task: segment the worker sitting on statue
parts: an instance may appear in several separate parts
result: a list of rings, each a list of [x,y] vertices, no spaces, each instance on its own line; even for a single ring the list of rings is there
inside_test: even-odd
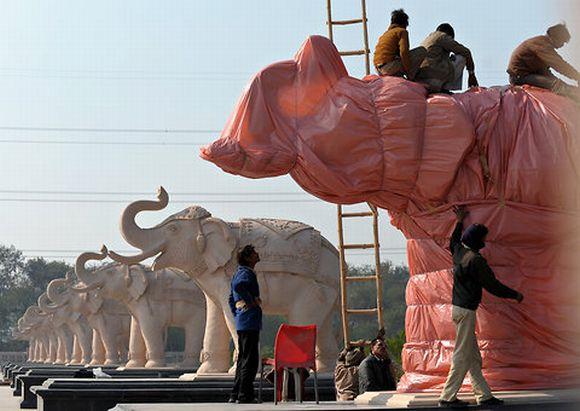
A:
[[[558,24],[549,28],[546,34],[530,38],[519,45],[512,53],[507,70],[512,85],[529,85],[547,89],[580,102],[580,95],[578,87],[570,85],[559,79],[551,72],[550,68],[570,79],[578,82],[580,78],[580,73],[571,65],[564,60],[556,51],[569,41],[571,36],[565,24]]]
[[[404,76],[409,80],[414,80],[416,74],[426,54],[425,47],[419,47],[409,50],[409,35],[407,29],[409,22],[409,17],[402,8],[391,12],[391,23],[387,30],[379,39],[374,52],[374,64],[378,73],[385,76]]]
[[[384,339],[379,336],[371,341],[371,353],[363,360],[358,369],[359,387],[359,395],[369,391],[385,391],[396,390],[396,384],[395,373],[391,359],[390,359]]]
[[[461,90],[463,87],[463,71],[466,67],[469,74],[468,81],[468,87],[477,87],[478,83],[475,73],[475,67],[473,58],[470,50],[466,47],[455,40],[455,32],[452,26],[446,22],[438,26],[436,30],[427,36],[421,45],[427,50],[427,54],[420,67],[415,80],[425,85],[430,93],[434,93],[443,92],[448,93],[452,90]]]

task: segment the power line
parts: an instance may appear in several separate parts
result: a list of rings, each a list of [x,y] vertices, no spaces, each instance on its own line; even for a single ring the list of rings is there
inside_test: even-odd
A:
[[[45,203],[118,203],[125,204],[130,203],[135,200],[118,200],[96,199],[41,199],[35,198],[31,199],[21,198],[0,198],[0,202]],[[240,203],[313,203],[315,202],[328,204],[322,200],[312,199],[291,199],[285,200],[275,199],[271,200],[265,199],[260,200],[213,200],[201,201],[205,204]],[[191,204],[191,201],[181,200],[174,200],[170,203],[177,204]]]
[[[220,133],[222,130],[210,129],[178,129],[156,128],[104,128],[76,127],[43,127],[21,126],[0,126],[0,130],[13,131],[38,131],[61,132],[86,132],[109,133],[168,133],[172,134],[179,133],[184,133],[188,134],[195,133]]]
[[[117,191],[83,191],[51,190],[0,190],[0,193],[15,194],[50,194],[85,195],[135,195],[133,196],[142,195],[152,195],[152,192],[139,192]],[[196,196],[200,195],[203,196],[236,195],[244,195],[242,196],[251,195],[308,195],[304,192],[171,192],[170,196],[183,196],[187,195]]]
[[[86,252],[86,249],[19,249],[23,252],[46,253],[79,253]],[[380,251],[386,251],[384,252],[393,251],[404,251],[407,249],[404,247],[386,247],[384,248],[380,248]],[[126,250],[120,249],[122,250],[114,250],[122,253],[129,253],[136,252],[135,248],[132,250],[124,249]],[[374,254],[374,252],[368,252],[368,254]],[[359,254],[367,254],[365,253],[359,252]]]
[[[209,142],[204,143],[196,142],[127,142],[119,141],[115,142],[93,141],[56,140],[16,140],[0,139],[0,143],[19,144],[38,144],[83,145],[110,145],[121,146],[125,145],[134,146],[204,146],[211,143]]]

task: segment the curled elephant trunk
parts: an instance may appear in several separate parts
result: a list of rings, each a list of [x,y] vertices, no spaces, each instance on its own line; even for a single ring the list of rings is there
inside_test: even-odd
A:
[[[46,293],[49,299],[53,302],[57,304],[62,304],[65,302],[66,298],[63,291],[59,291],[59,287],[68,284],[68,280],[65,278],[61,279],[54,279],[48,284]]]
[[[136,225],[135,218],[138,213],[144,211],[155,211],[164,209],[168,203],[168,192],[161,186],[158,190],[156,201],[142,200],[137,201],[130,204],[126,207],[122,214],[120,223],[122,236],[131,245],[142,250],[148,250],[151,244],[155,242],[153,229],[144,229]]]
[[[106,247],[102,246],[100,253],[86,252],[78,256],[75,262],[75,272],[78,279],[84,283],[86,287],[90,287],[91,290],[98,287],[102,286],[103,279],[90,272],[86,268],[86,263],[90,260],[94,260],[101,261],[107,257],[108,251]],[[83,287],[73,287],[74,291],[83,292],[87,291],[77,291]]]
[[[64,304],[57,305],[59,304],[50,304],[49,299],[49,298],[46,293],[43,293],[38,299],[38,305],[43,312],[48,314],[54,312]],[[40,312],[39,315],[43,315]]]

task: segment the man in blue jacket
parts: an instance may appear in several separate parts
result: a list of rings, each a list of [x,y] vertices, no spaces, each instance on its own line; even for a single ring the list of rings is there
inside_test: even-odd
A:
[[[238,268],[232,279],[229,300],[230,308],[234,316],[236,329],[238,336],[238,354],[234,384],[229,402],[248,403],[254,402],[254,390],[253,385],[259,365],[259,334],[262,327],[262,313],[259,286],[254,268],[260,260],[259,256],[252,245],[246,245],[238,254]]]

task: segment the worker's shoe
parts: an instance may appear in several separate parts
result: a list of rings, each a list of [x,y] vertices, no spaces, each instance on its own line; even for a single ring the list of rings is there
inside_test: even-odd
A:
[[[479,401],[479,405],[488,406],[500,406],[504,404],[504,401],[495,397],[492,397],[488,399],[480,402]]]
[[[451,401],[439,400],[439,407],[444,408],[464,408],[469,406],[469,403],[467,402],[456,398],[455,400]]]

